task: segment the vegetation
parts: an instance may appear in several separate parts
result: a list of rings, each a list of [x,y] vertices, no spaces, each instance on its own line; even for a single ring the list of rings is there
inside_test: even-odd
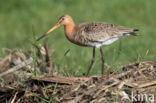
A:
[[[156,54],[156,47],[154,44],[156,36],[155,34],[156,32],[155,25],[156,27],[156,22],[155,20],[156,16],[155,12],[156,8],[155,3],[156,5],[156,0],[96,0],[98,1],[92,0],[6,0],[8,1],[2,0],[0,2],[0,57],[6,56],[6,53],[2,51],[2,48],[18,48],[29,49],[33,40],[35,40],[33,36],[38,37],[51,28],[57,21],[60,16],[64,14],[68,14],[72,16],[76,24],[84,22],[93,21],[100,21],[107,22],[111,23],[139,29],[139,36],[134,37],[130,37],[124,38],[111,45],[107,47],[103,47],[104,52],[107,64],[112,66],[116,70],[118,66],[122,64],[127,64],[131,62],[137,62],[147,60],[155,61],[156,59],[155,52]],[[63,27],[61,27],[53,32],[47,37],[49,38],[48,43],[53,50],[52,59],[56,63],[56,67],[61,71],[66,74],[75,75],[82,75],[87,69],[90,63],[92,55],[92,48],[88,48],[80,47],[71,43],[66,39],[64,34]],[[92,70],[91,74],[97,74],[101,72],[101,62],[100,53],[97,53],[96,58],[96,62]],[[64,55],[70,48],[70,50],[64,57]]]

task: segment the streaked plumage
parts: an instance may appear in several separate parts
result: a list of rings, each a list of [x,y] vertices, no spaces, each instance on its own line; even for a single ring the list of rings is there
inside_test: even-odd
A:
[[[121,38],[126,36],[135,35],[135,33],[136,29],[126,28],[125,27],[116,25],[103,22],[89,22],[87,23],[83,23],[76,26],[75,26],[74,30],[75,29],[73,33],[74,39],[73,41],[77,41],[75,43],[79,44],[80,45],[96,47],[98,47],[98,48],[104,45],[108,45]]]
[[[88,46],[93,47],[93,56],[91,64],[88,70],[87,75],[92,67],[92,66],[94,62],[95,52],[95,48],[100,48],[100,50],[102,58],[102,73],[103,75],[104,63],[104,58],[103,53],[101,47],[104,46],[108,45],[112,43],[121,38],[128,36],[134,36],[136,35],[136,31],[138,31],[138,29],[127,28],[125,27],[112,24],[103,22],[89,22],[80,24],[75,26],[75,25],[72,19],[68,14],[61,16],[58,21],[57,24],[53,27],[47,32],[39,38],[36,40],[40,40],[41,39],[60,26],[62,26],[63,25],[65,30],[65,34],[68,39],[69,40],[73,43],[74,43],[81,46]]]

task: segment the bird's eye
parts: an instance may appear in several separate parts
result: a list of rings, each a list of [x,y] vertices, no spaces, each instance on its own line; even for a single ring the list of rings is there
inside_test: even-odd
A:
[[[64,20],[64,18],[61,19]]]

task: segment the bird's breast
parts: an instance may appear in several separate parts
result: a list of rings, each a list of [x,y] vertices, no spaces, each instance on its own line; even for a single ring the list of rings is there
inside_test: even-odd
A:
[[[86,39],[82,36],[82,32],[76,31],[78,30],[72,30],[74,31],[70,32],[67,30],[65,30],[65,34],[68,40],[73,43],[80,46],[87,46],[89,45],[86,45],[85,40]]]

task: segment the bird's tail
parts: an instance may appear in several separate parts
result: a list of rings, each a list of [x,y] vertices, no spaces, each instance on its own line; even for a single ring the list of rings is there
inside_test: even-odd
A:
[[[129,35],[133,36],[137,36],[137,33],[136,32],[140,30],[138,29],[133,29],[133,31],[128,33],[124,33],[123,35],[124,35],[131,36]]]
[[[129,33],[132,34],[130,35],[137,36],[136,32],[140,30],[138,29],[133,29],[133,32]]]
[[[134,32],[139,31],[139,29],[133,29]]]

